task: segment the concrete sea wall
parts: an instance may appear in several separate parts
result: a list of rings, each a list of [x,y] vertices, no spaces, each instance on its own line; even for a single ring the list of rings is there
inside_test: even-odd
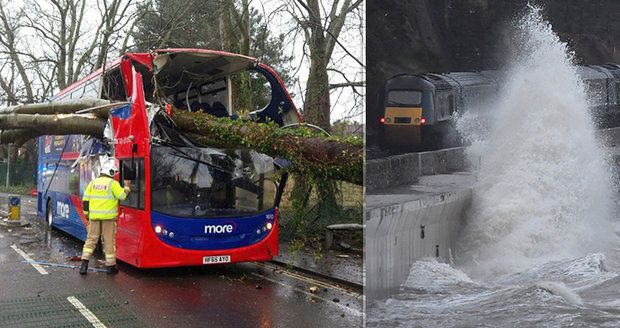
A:
[[[438,174],[443,174],[452,172],[463,171],[468,168],[464,147],[455,147],[434,151],[411,153],[370,160],[366,162],[365,185],[367,192],[372,192],[383,189],[412,184],[416,182],[420,176]]]
[[[452,257],[452,251],[462,219],[463,213],[471,201],[472,189],[466,187],[456,191],[436,194],[408,201],[369,208],[366,214],[365,259],[364,260],[366,276],[365,287],[365,294],[368,301],[378,300],[387,298],[397,292],[408,276],[411,265],[415,260],[427,257],[435,257],[442,261],[450,261]],[[385,195],[387,200],[390,195]]]

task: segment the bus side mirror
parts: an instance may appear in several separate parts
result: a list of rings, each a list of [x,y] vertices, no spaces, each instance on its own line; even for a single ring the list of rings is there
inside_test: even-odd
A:
[[[124,163],[122,167],[123,172],[122,173],[123,180],[136,180],[136,171],[134,167],[132,167],[130,163]]]

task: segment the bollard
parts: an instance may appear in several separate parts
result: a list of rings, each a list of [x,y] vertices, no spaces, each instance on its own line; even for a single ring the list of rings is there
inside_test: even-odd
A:
[[[8,197],[9,222],[20,222],[20,213],[21,201],[20,196],[19,196],[12,195]]]

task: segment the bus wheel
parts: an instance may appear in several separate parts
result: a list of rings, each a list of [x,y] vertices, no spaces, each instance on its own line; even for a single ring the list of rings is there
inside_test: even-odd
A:
[[[47,204],[46,215],[46,219],[47,227],[48,229],[52,229],[53,220],[53,216],[52,207],[51,201],[48,200]]]

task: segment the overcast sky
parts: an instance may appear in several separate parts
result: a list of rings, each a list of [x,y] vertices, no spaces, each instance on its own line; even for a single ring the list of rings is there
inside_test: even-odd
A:
[[[361,15],[352,13],[347,17],[347,22],[339,39],[341,46],[337,44],[334,50],[330,67],[335,68],[344,73],[349,81],[365,81],[365,70],[357,61],[365,63],[365,31],[364,20],[359,17],[365,17],[365,3],[362,3]],[[351,87],[332,90],[331,101],[332,107],[331,122],[341,119],[348,119],[363,123],[365,118],[364,110],[365,102],[364,97],[357,95]],[[304,37],[301,33],[295,36],[289,33],[287,52],[295,57],[292,61],[293,71],[298,80],[297,84],[289,87],[289,91],[293,93],[295,102],[298,107],[302,107],[306,81],[309,67],[309,59],[303,56],[304,50]],[[285,12],[279,12],[275,10],[287,0],[251,0],[250,4],[261,12],[269,19],[269,26],[274,35],[290,32],[293,23],[290,15]],[[7,8],[15,13],[24,4],[23,0],[9,1],[3,0]],[[92,14],[87,15],[85,21],[95,20],[98,14],[94,0],[89,2]],[[347,81],[339,74],[330,72],[330,83],[343,83]],[[330,8],[334,0],[321,0],[323,9]],[[365,87],[356,87],[357,92],[365,95]],[[45,8],[51,5],[46,1],[40,1],[41,6]],[[93,21],[91,25],[97,24]]]
[[[352,88],[340,88],[332,92],[331,99],[332,108],[331,121],[333,122],[339,119],[348,119],[363,123],[365,119],[365,97],[356,96]],[[339,41],[355,58],[365,64],[365,22],[353,14],[349,14],[347,22]],[[281,5],[284,0],[255,0],[250,3],[267,17],[270,17],[270,27],[274,35],[288,32],[291,28],[292,21],[287,13],[277,14],[273,12]],[[300,81],[297,85],[290,87],[290,91],[295,94],[294,100],[297,105],[301,107],[309,65],[308,59],[302,61],[303,55],[303,35],[298,35],[294,46],[288,48],[295,57],[292,62],[295,69],[299,67],[299,71],[296,74]],[[365,69],[340,46],[336,45],[332,59],[332,66],[346,74],[349,81],[365,81]],[[337,73],[330,73],[330,83],[345,83],[345,79]],[[329,8],[334,0],[322,0],[325,8]],[[365,18],[365,1],[361,8],[361,16]],[[356,90],[365,96],[365,88],[361,87]]]

